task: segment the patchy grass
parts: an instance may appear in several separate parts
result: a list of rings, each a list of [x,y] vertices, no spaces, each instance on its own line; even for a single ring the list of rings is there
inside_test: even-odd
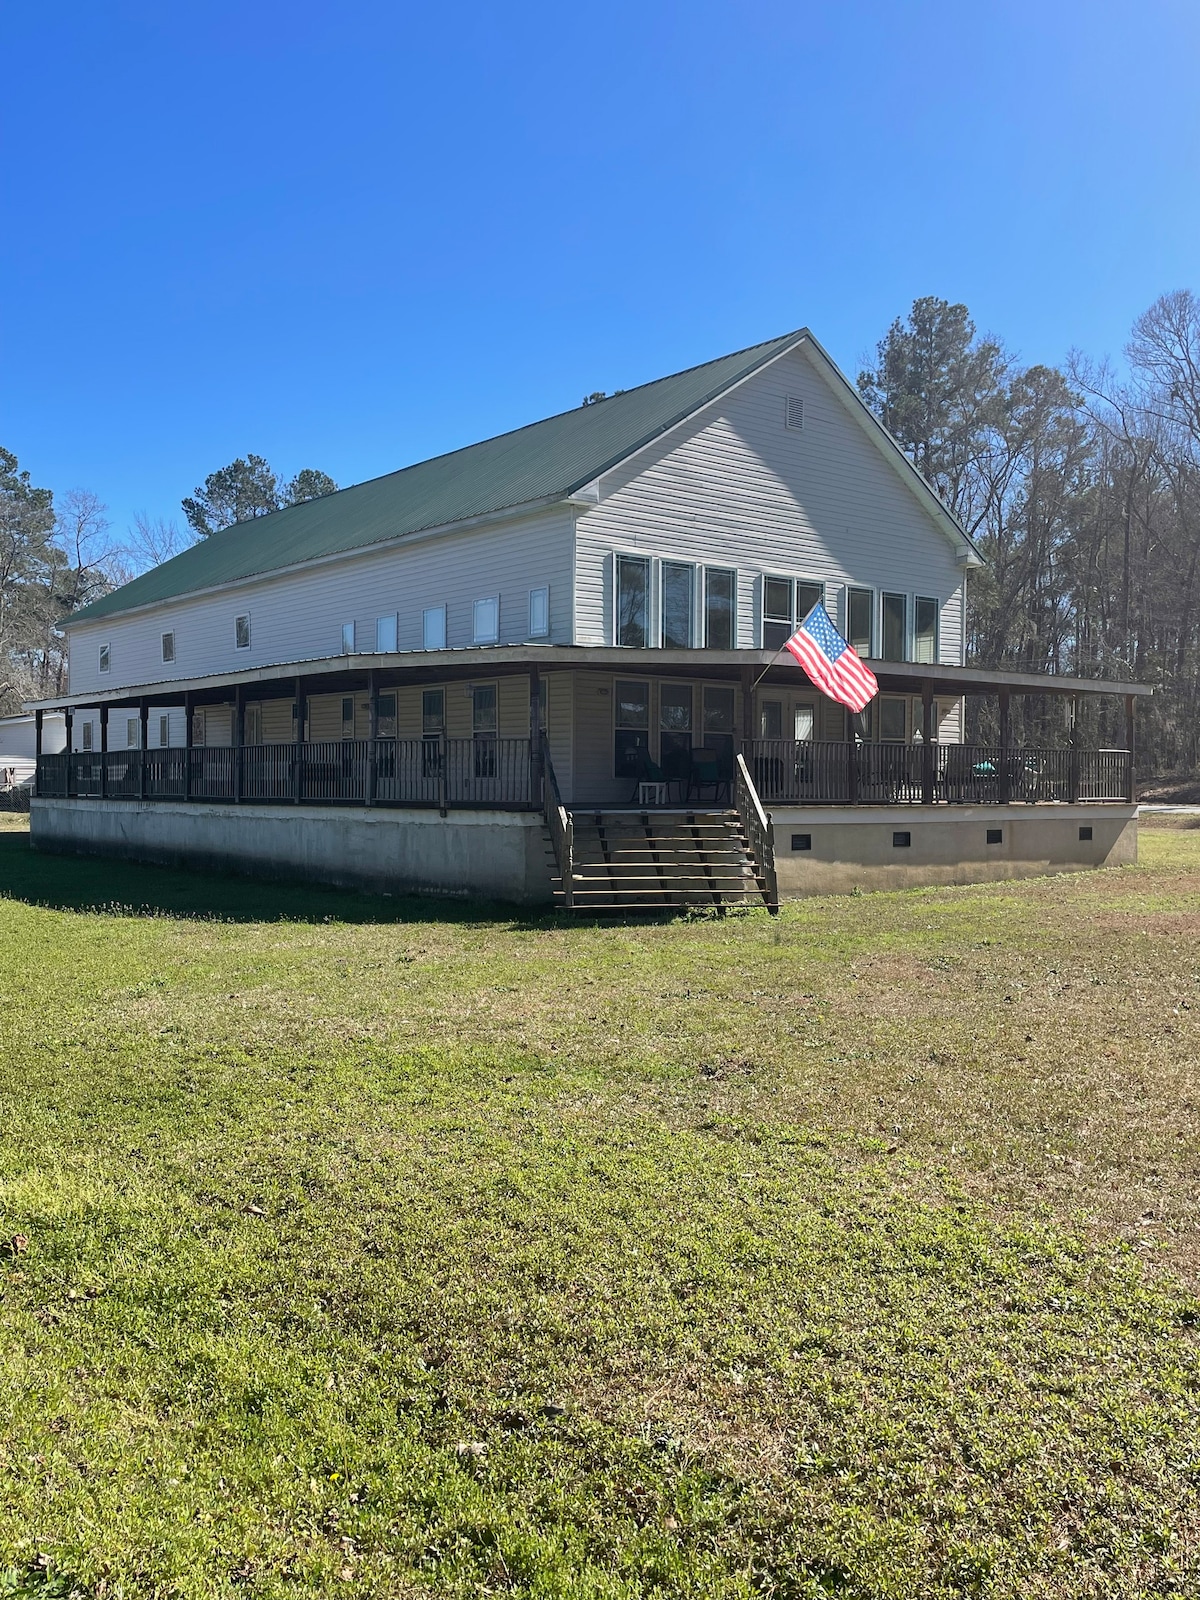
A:
[[[1139,868],[1020,884],[811,901],[766,915],[603,926],[32,856],[19,832],[0,841],[0,1211],[0,1596],[575,1596],[1130,1597],[1200,1589],[1198,1015],[1200,997],[1200,833],[1148,830]]]

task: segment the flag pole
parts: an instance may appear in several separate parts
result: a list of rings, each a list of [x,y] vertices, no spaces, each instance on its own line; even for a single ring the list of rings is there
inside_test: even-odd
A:
[[[787,648],[788,641],[785,640],[759,676],[751,686],[751,694],[757,688],[778,659]],[[818,607],[823,605],[823,601],[818,601],[811,607],[809,611],[788,637],[790,639],[800,630]]]

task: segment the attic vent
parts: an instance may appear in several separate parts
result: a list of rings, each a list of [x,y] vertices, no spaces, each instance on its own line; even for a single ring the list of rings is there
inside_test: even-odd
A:
[[[802,430],[804,426],[804,401],[802,397],[788,396],[786,400],[786,425],[788,429]]]

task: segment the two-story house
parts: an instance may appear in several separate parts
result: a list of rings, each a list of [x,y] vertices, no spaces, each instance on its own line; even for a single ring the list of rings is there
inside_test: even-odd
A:
[[[222,530],[70,618],[70,694],[38,707],[67,713],[68,752],[42,756],[33,826],[36,844],[369,884],[597,905],[720,901],[894,882],[957,880],[1129,859],[1137,841],[1128,752],[1009,750],[1007,710],[1011,694],[1124,694],[1130,735],[1137,686],[974,670],[965,666],[966,582],[981,559],[972,542],[806,329],[324,497]],[[819,694],[779,646],[818,598],[879,679],[880,695],[858,718]],[[963,746],[965,695],[999,696],[1001,742],[988,750]]]

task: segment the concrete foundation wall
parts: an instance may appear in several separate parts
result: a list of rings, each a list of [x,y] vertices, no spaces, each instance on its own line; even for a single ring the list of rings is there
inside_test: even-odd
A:
[[[35,849],[66,854],[100,855],[196,869],[313,881],[386,893],[415,891],[549,905],[552,899],[551,858],[540,814],[497,812],[456,812],[443,819],[436,811],[341,809],[323,807],[104,802],[34,798],[31,809],[31,837]]]
[[[1048,807],[1006,806],[947,808],[896,807],[772,808],[777,873],[781,897],[960,883],[976,883],[1136,862],[1137,856],[1137,806],[1080,804]],[[910,843],[902,846],[894,836],[908,834]],[[999,832],[1000,841],[988,843],[988,834]],[[1090,827],[1090,840],[1079,835]],[[807,836],[811,848],[799,847]]]

